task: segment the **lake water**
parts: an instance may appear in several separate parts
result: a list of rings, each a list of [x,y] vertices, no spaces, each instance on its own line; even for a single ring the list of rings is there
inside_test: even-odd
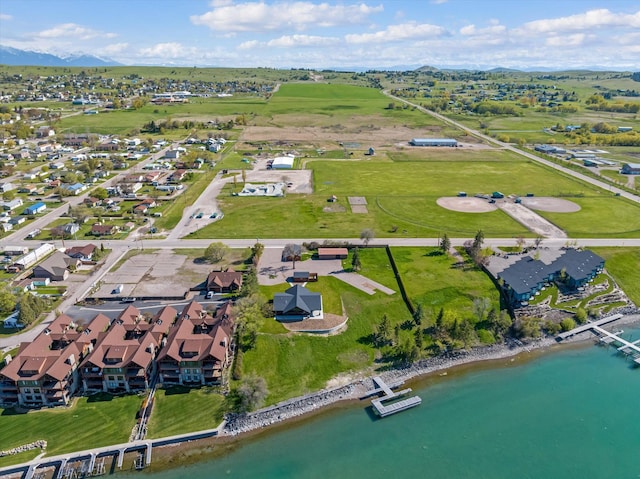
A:
[[[421,406],[382,420],[374,420],[363,405],[338,409],[246,441],[227,454],[209,461],[145,476],[155,479],[200,478],[378,478],[510,478],[617,479],[640,478],[640,368],[631,368],[632,362],[614,354],[614,350],[589,345],[581,348],[563,348],[528,361],[521,358],[484,368],[467,369],[443,378],[431,378],[411,386],[424,399]],[[639,328],[624,337],[640,338]]]

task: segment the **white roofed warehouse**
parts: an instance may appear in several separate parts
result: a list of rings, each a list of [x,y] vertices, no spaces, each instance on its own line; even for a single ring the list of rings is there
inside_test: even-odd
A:
[[[278,157],[274,159],[271,165],[271,169],[292,169],[295,157],[287,155],[287,156]]]
[[[440,147],[444,146],[451,147],[457,147],[458,143],[456,139],[438,138],[414,138],[409,141],[410,146],[435,147]]]

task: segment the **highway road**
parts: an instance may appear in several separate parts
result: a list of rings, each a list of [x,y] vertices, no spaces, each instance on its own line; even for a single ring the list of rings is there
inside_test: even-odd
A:
[[[619,195],[636,203],[640,203],[640,196],[631,193],[599,180],[575,171],[545,159],[537,155],[518,149],[510,144],[499,141],[474,129],[470,128],[463,124],[448,118],[445,116],[404,99],[390,94],[386,90],[384,93],[391,98],[411,106],[444,122],[460,129],[471,135],[496,145],[504,149],[538,162],[544,165],[576,178],[580,180]]]

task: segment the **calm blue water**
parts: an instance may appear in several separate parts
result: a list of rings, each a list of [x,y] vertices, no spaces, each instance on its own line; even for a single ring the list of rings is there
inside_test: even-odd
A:
[[[157,479],[230,477],[234,478],[396,478],[545,478],[581,479],[594,478],[640,478],[640,368],[632,368],[630,361],[614,355],[614,350],[593,346],[578,349],[562,349],[527,362],[522,358],[504,362],[490,369],[475,369],[441,378],[431,378],[414,388],[424,401],[421,406],[383,420],[373,420],[362,405],[333,411],[242,443],[229,454],[201,463],[145,476]],[[632,338],[640,338],[640,329],[635,329]]]

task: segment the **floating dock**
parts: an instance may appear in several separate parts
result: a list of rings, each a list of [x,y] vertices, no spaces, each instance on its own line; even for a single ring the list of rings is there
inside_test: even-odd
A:
[[[402,381],[388,385],[378,376],[372,378],[375,388],[367,392],[364,397],[368,397],[382,393],[383,397],[373,399],[371,403],[374,410],[380,417],[385,417],[419,405],[422,399],[418,396],[402,398],[407,394],[413,391],[409,388],[396,392],[391,389],[398,387],[404,383]]]
[[[622,318],[622,314],[616,314],[594,322],[588,323],[558,335],[557,338],[560,341],[568,338],[574,335],[589,331],[598,336],[598,340],[601,344],[610,345],[620,345],[616,350],[630,357],[636,365],[640,365],[640,339],[632,342],[626,340],[615,333],[604,330],[600,326]]]

